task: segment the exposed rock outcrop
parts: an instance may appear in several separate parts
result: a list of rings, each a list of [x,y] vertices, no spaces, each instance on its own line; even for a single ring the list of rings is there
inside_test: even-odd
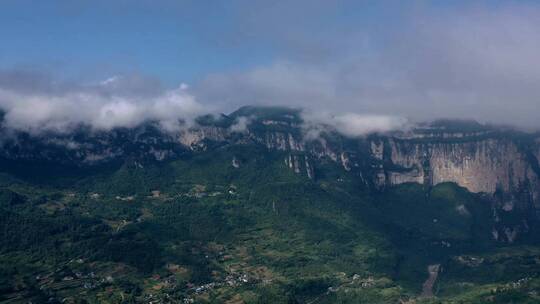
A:
[[[216,127],[208,127],[204,126],[206,127],[193,128],[181,131],[178,137],[179,142],[183,145],[193,150],[201,149],[204,151],[205,147],[204,140],[217,141],[224,141],[230,135],[227,129]]]
[[[349,138],[326,126],[321,126],[316,135],[308,134],[303,128],[297,112],[288,112],[282,109],[264,117],[257,118],[253,111],[258,115],[264,112],[253,108],[243,108],[248,122],[241,132],[231,127],[241,116],[236,114],[173,133],[163,131],[155,124],[149,123],[131,130],[120,129],[107,132],[97,132],[82,128],[71,134],[54,134],[38,137],[27,134],[4,134],[1,144],[0,157],[7,160],[43,160],[89,166],[129,158],[165,161],[186,153],[198,153],[220,145],[259,145],[271,151],[283,154],[285,166],[294,172],[316,180],[315,172],[322,163],[333,163],[347,174],[361,178],[363,184],[371,185],[376,189],[407,183],[419,183],[427,187],[446,182],[453,182],[473,192],[484,193],[497,197],[497,207],[500,212],[520,212],[531,207],[540,219],[540,135],[508,132],[502,129],[482,127],[478,124],[465,123],[449,126],[442,123],[420,127],[406,132],[368,136],[359,138]],[[499,226],[497,238],[515,239],[513,230],[508,232]],[[232,167],[240,167],[240,162],[233,158]]]
[[[389,162],[396,168],[389,168],[385,171],[391,178],[387,181],[391,184],[399,184],[405,182],[427,183],[434,185],[444,182],[453,182],[468,189],[472,192],[483,192],[492,194],[499,190],[506,192],[526,188],[533,190],[538,187],[538,177],[534,171],[525,154],[521,152],[516,144],[510,140],[504,138],[498,139],[475,140],[460,142],[414,142],[390,139],[386,142],[391,150]],[[380,157],[378,153],[374,158]]]
[[[305,174],[308,178],[313,179],[314,177],[313,167],[311,164],[309,159],[307,155],[301,155],[289,154],[285,159],[284,161],[286,166],[298,174]]]

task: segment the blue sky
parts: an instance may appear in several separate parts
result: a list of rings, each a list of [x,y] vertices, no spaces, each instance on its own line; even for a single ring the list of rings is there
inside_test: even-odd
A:
[[[0,13],[0,36],[5,43],[1,46],[0,63],[3,67],[32,67],[57,71],[76,77],[96,77],[119,73],[143,73],[161,78],[168,82],[190,81],[211,71],[233,69],[268,60],[271,56],[266,50],[259,50],[255,54],[243,48],[221,47],[219,42],[211,41],[225,28],[231,28],[229,16],[224,16],[225,10],[210,5],[203,7],[196,3],[174,4],[151,4],[150,0],[134,4],[129,1],[4,1]]]
[[[394,26],[412,6],[405,6],[398,1],[306,1],[282,1],[276,5],[273,1],[94,1],[45,1],[0,1],[0,37],[4,42],[0,49],[0,66],[4,68],[32,68],[53,71],[61,76],[91,78],[120,73],[140,73],[157,77],[169,84],[181,82],[193,82],[209,73],[240,70],[295,56],[288,47],[292,47],[281,36],[287,36],[288,29],[295,35],[308,35],[324,44],[327,35],[346,37],[347,31],[360,29],[375,32]],[[310,50],[316,52],[325,50]]]
[[[223,1],[171,1],[83,0],[55,1],[2,0],[0,7],[0,108],[9,113],[24,113],[29,94],[51,113],[65,113],[59,116],[65,121],[71,116],[62,110],[91,101],[78,99],[81,94],[91,94],[95,104],[88,105],[98,113],[122,97],[126,104],[111,111],[123,117],[127,115],[119,109],[134,109],[129,116],[154,106],[148,104],[171,94],[183,82],[184,97],[191,99],[187,104],[227,112],[245,104],[286,105],[331,112],[347,112],[397,116],[416,121],[447,117],[517,125],[527,128],[540,128],[536,110],[540,105],[540,59],[540,3],[533,1],[330,1],[316,0],[276,1],[239,0]],[[57,102],[67,94],[75,101]],[[39,121],[56,120],[43,114]],[[145,104],[138,99],[156,97]],[[200,113],[190,106],[187,112]]]

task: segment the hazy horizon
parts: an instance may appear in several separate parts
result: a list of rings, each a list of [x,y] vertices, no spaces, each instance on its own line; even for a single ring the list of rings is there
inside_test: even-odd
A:
[[[409,2],[304,1],[272,2],[235,1],[212,5],[200,1],[116,2],[95,1],[91,3],[63,1],[36,4],[26,1],[4,1],[0,14],[0,34],[5,42],[0,53],[0,108],[6,112],[6,126],[18,129],[60,129],[82,123],[101,129],[134,126],[148,119],[158,120],[170,126],[206,113],[230,112],[243,105],[288,106],[349,118],[368,117],[367,124],[386,122],[388,129],[399,125],[400,121],[429,121],[442,118],[475,120],[485,123],[515,126],[528,131],[540,130],[537,109],[540,104],[540,89],[536,84],[540,79],[538,54],[540,50],[540,4],[532,1],[483,1],[472,3],[467,1]],[[368,118],[379,117],[377,122]]]

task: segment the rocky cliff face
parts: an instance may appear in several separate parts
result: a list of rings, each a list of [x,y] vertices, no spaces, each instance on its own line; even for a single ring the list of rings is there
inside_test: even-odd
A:
[[[252,144],[264,145],[269,151],[285,152],[285,166],[316,179],[312,162],[325,159],[335,162],[346,171],[363,171],[362,176],[371,176],[371,180],[377,188],[411,182],[430,185],[446,182],[453,182],[473,192],[495,193],[529,190],[535,202],[539,200],[539,183],[540,135],[532,136],[527,146],[510,135],[495,130],[463,132],[441,128],[419,129],[405,134],[399,133],[349,139],[331,130],[316,137],[306,137],[301,124],[294,120],[295,116],[288,113],[281,117],[253,119],[251,124],[241,131],[231,128],[234,118],[221,125],[211,124],[181,130],[174,134],[165,133],[151,125],[140,127],[134,130],[115,130],[108,132],[93,133],[89,131],[80,131],[73,134],[51,135],[36,137],[27,134],[3,135],[0,156],[10,159],[63,161],[90,165],[129,156],[142,157],[163,161],[172,158],[187,151],[202,152],[214,143],[247,145]],[[300,168],[299,163],[312,169]]]
[[[450,141],[446,142],[420,142],[388,138],[385,146],[389,151],[387,160],[395,167],[384,169],[388,179],[386,183],[392,185],[407,182],[426,183],[432,185],[444,182],[453,182],[474,192],[494,193],[499,190],[505,192],[527,188],[533,189],[538,187],[538,177],[534,171],[532,164],[525,153],[521,151],[515,142],[506,138],[473,139],[457,142]],[[377,151],[374,157],[380,157],[381,152]]]
[[[429,138],[429,140],[405,139],[391,136],[381,140],[371,141],[371,153],[373,158],[378,160],[380,164],[373,176],[376,186],[382,187],[411,182],[432,186],[443,182],[453,182],[475,193],[485,193],[493,198],[493,214],[496,224],[493,228],[492,235],[495,240],[512,243],[524,233],[529,230],[530,222],[540,220],[540,181],[538,167],[538,155],[535,151],[535,145],[530,146],[504,135],[495,133],[484,137],[468,136],[459,136],[460,140],[448,140],[449,137]],[[500,220],[510,213],[517,214],[521,221],[509,223]]]
[[[280,133],[281,131],[267,130],[259,141],[269,149],[290,152],[285,157],[285,165],[298,174],[302,174],[310,178],[317,178],[316,167],[319,162],[325,160],[335,163],[346,172],[356,173],[357,177],[379,190],[404,183],[417,183],[430,187],[441,183],[452,182],[475,193],[482,193],[493,198],[493,216],[498,224],[493,227],[493,238],[500,241],[513,242],[529,229],[530,221],[540,220],[540,167],[538,162],[540,153],[540,136],[493,128],[470,131],[461,131],[458,127],[448,130],[446,126],[435,127],[419,128],[407,133],[397,133],[350,139],[330,131],[312,139],[292,135],[297,133]],[[500,219],[511,213],[519,214],[520,221],[509,223]],[[256,133],[252,133],[252,137],[257,137]]]
[[[198,126],[167,134],[151,123],[132,130],[115,130],[108,132],[92,132],[83,128],[71,134],[57,134],[35,137],[28,134],[4,132],[2,136],[0,155],[4,160],[42,160],[88,166],[128,158],[142,158],[158,161],[165,161],[187,153],[201,153],[218,145],[262,145],[270,151],[282,154],[284,167],[311,179],[317,179],[317,169],[322,161],[335,164],[345,172],[361,179],[363,183],[376,189],[407,183],[419,183],[427,187],[446,182],[453,182],[473,192],[487,194],[496,198],[500,210],[528,209],[540,219],[540,136],[472,125],[433,124],[402,133],[372,135],[359,138],[348,138],[327,126],[322,126],[317,136],[308,136],[298,112],[287,110],[264,110],[252,108],[243,108],[235,113],[202,123]],[[242,117],[250,123],[241,128],[236,123]],[[496,233],[502,235],[515,233],[501,230]],[[240,166],[239,161],[232,161],[234,167]]]

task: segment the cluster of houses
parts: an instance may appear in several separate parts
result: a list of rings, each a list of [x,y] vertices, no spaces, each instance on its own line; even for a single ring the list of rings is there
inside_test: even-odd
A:
[[[375,279],[374,278],[370,276],[366,278],[362,278],[359,274],[354,274],[352,278],[352,281],[346,283],[338,286],[333,286],[329,287],[327,293],[334,293],[338,291],[342,288],[344,287],[353,285],[358,286],[362,288],[369,288],[374,287],[375,283]]]
[[[225,192],[220,191],[206,192],[204,186],[200,185],[196,185],[193,189],[185,193],[178,194],[179,197],[183,196],[196,198],[198,199],[206,197],[215,197],[224,194],[232,195],[236,195],[237,191],[236,186],[232,185],[226,188]],[[129,195],[125,196],[115,196],[116,200],[128,202],[135,201],[136,195]],[[152,190],[148,198],[155,199],[159,199],[164,197],[163,193],[159,190]],[[97,200],[102,198],[102,195],[99,193],[90,193],[89,196],[92,199]]]
[[[461,264],[465,265],[469,267],[477,267],[483,263],[484,262],[484,258],[469,256],[461,255],[455,258],[455,259]]]
[[[66,288],[81,288],[88,290],[94,289],[104,285],[112,283],[114,280],[111,276],[101,277],[97,275],[92,271],[86,273],[79,271],[74,272],[64,267],[60,267],[53,271],[45,274],[39,274],[35,276],[35,280],[38,282],[40,290],[46,294],[50,295],[49,302],[53,302],[57,301],[55,293]],[[74,262],[81,264],[83,262],[82,258],[77,260],[71,260],[68,264]],[[62,303],[70,302],[71,298],[69,297],[59,301]]]
[[[187,289],[187,296],[180,301],[183,303],[195,303],[195,297],[209,292],[217,288],[229,286],[230,287],[237,287],[246,284],[255,283],[259,282],[259,280],[242,273],[234,273],[226,276],[224,280],[220,281],[212,282],[201,285],[196,285],[189,283],[186,285]],[[149,293],[144,295],[145,302],[157,304],[160,303],[168,303],[174,296],[165,291],[158,293]],[[170,276],[165,279],[155,275],[154,279],[160,281],[160,285],[166,287],[168,291],[171,291],[177,289],[177,283],[174,276]]]
[[[506,283],[504,286],[500,287],[496,287],[492,289],[491,288],[491,293],[494,294],[507,292],[512,290],[519,289],[523,287],[526,287],[527,283],[533,278],[529,277],[525,277],[513,282]],[[536,297],[538,296],[538,292],[537,291],[528,292],[530,296]]]

